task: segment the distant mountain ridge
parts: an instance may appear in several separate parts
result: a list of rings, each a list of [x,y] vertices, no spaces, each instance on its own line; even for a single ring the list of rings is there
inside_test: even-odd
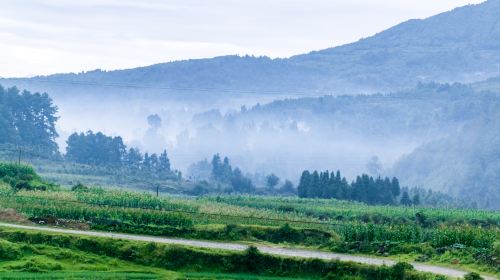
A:
[[[97,83],[131,84],[152,87],[168,87],[178,89],[234,92],[239,90],[254,92],[286,92],[293,91],[347,93],[351,91],[363,91],[367,92],[392,90],[413,86],[418,82],[472,82],[500,75],[500,0],[490,0],[481,4],[464,6],[423,20],[410,20],[370,37],[350,44],[282,59],[272,59],[265,57],[250,57],[228,56],[171,62],[124,70],[108,71],[93,71],[77,74],[59,74],[28,79],[7,79],[0,82],[8,84],[27,84],[49,91],[51,86],[46,81],[66,80]]]

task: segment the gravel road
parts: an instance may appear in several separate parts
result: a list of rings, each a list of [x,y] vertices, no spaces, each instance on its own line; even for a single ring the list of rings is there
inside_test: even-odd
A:
[[[158,237],[126,234],[94,231],[87,231],[48,227],[20,225],[14,224],[0,223],[0,227],[23,229],[80,235],[112,238],[130,240],[182,245],[203,248],[241,251],[245,250],[248,246],[243,244],[228,243],[220,242]],[[315,258],[327,260],[337,259],[343,261],[351,261],[365,264],[376,265],[392,265],[397,262],[387,259],[325,252],[319,251],[298,249],[278,248],[267,246],[256,246],[261,252],[269,254],[284,256],[304,258]],[[462,277],[467,273],[464,271],[445,267],[416,263],[411,263],[417,271],[428,272],[458,278]],[[487,280],[494,280],[499,278],[483,276]]]

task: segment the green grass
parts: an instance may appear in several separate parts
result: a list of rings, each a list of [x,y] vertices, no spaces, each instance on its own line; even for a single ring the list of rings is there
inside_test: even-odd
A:
[[[244,252],[231,252],[222,250],[202,249],[145,242],[52,233],[46,233],[29,230],[6,229],[0,228],[0,256],[3,260],[0,264],[0,276],[11,277],[25,273],[39,273],[40,276],[61,275],[86,271],[100,274],[103,278],[113,274],[127,276],[147,273],[150,278],[187,279],[191,276],[201,279],[218,279],[218,274],[228,279],[275,279],[283,278],[318,279],[328,275],[332,277],[356,277],[360,279],[399,279],[404,275],[416,280],[435,279],[433,275],[415,271],[403,264],[392,267],[363,265],[350,262],[328,261],[280,257],[262,254],[255,249],[250,249]]]
[[[296,279],[298,278],[282,277],[275,277],[259,276],[244,274],[237,274],[215,273],[199,273],[193,272],[191,273],[183,273],[183,276],[179,277],[179,279],[197,279],[210,280],[224,279],[247,280],[289,280]],[[313,279],[321,279],[316,277],[310,277],[310,278],[302,276],[300,279],[306,279],[304,280]]]
[[[16,247],[22,253],[14,259],[0,261],[0,279],[87,279],[91,276],[96,279],[156,279],[176,275],[176,273],[170,271],[144,266],[114,258],[73,249],[62,248],[43,244],[30,244],[22,242],[8,242]]]

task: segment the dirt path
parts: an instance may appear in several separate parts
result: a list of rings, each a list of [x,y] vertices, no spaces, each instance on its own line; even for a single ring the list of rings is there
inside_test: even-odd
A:
[[[4,223],[0,223],[0,226],[4,227],[42,231],[90,236],[104,237],[129,240],[152,242],[168,244],[175,244],[203,248],[230,250],[241,251],[245,250],[248,246],[243,244],[227,243],[221,242],[193,240],[147,236],[116,233],[76,230],[57,228],[21,225]],[[392,265],[396,263],[395,261],[386,259],[334,253],[325,252],[310,250],[278,248],[267,246],[256,246],[261,252],[275,255],[306,258],[315,258],[327,260],[337,259],[343,261],[351,261],[365,264],[378,265]],[[418,271],[435,273],[457,278],[462,277],[467,273],[462,270],[438,266],[415,263],[411,263]],[[486,280],[493,280],[498,279],[493,277],[483,276]]]

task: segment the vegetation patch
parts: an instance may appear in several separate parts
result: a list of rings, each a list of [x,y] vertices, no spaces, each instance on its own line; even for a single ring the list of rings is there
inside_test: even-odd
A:
[[[243,252],[222,252],[213,250],[199,249],[150,243],[100,238],[91,238],[58,234],[46,234],[37,232],[14,230],[1,230],[0,235],[1,237],[14,243],[20,242],[32,245],[44,245],[62,248],[114,258],[144,266],[148,266],[177,271],[198,271],[232,273],[242,273],[269,276],[300,277],[357,277],[363,279],[443,279],[438,276],[417,272],[410,266],[406,264],[399,264],[392,267],[383,266],[379,267],[359,264],[349,262],[296,259],[261,254],[254,246]],[[43,271],[48,269],[59,270],[64,267],[51,261],[42,261],[38,258],[30,258],[9,268],[25,271]]]

